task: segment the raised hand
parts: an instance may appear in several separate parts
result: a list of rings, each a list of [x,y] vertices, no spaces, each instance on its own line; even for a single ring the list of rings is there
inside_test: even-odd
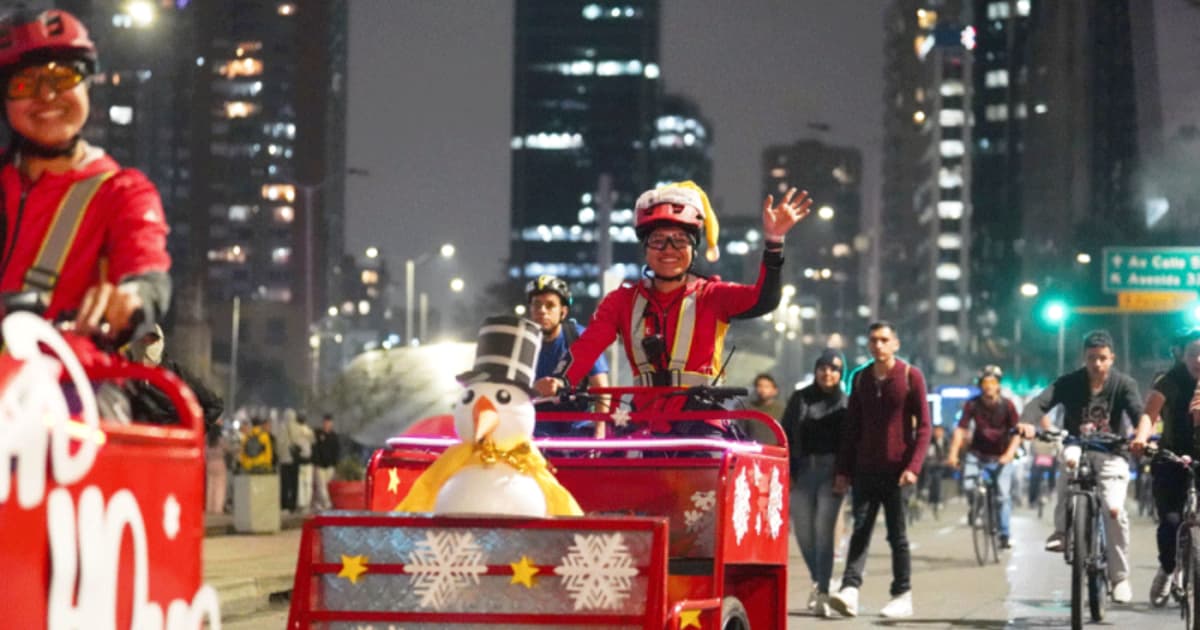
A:
[[[796,224],[810,214],[813,201],[808,196],[808,191],[800,191],[797,196],[797,189],[792,187],[785,195],[778,205],[774,205],[773,195],[768,195],[764,202],[763,211],[763,224],[765,235],[776,240],[780,239]]]

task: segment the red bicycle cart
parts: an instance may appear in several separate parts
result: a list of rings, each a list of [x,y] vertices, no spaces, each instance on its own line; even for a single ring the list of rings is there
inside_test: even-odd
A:
[[[4,319],[5,352],[0,355],[0,541],[0,565],[9,606],[0,625],[7,628],[137,628],[198,629],[204,621],[220,624],[216,591],[202,585],[203,495],[203,419],[192,392],[176,377],[165,370],[132,364],[100,352],[86,339],[58,333],[51,325],[33,315],[18,313]],[[120,424],[99,418],[93,385],[126,379],[145,379],[166,393],[179,411],[179,424],[171,426]]]
[[[701,437],[549,438],[534,441],[555,467],[557,478],[575,497],[587,515],[546,519],[417,515],[392,512],[419,474],[456,438],[432,436],[395,437],[372,457],[368,470],[366,512],[327,512],[305,522],[288,629],[474,628],[505,626],[683,629],[786,628],[788,468],[786,447]],[[713,419],[748,419],[769,424],[779,444],[787,443],[777,422],[756,411],[616,412],[616,414],[541,413],[538,420],[569,421],[584,419],[652,424]],[[612,388],[614,395],[647,394],[645,388]]]

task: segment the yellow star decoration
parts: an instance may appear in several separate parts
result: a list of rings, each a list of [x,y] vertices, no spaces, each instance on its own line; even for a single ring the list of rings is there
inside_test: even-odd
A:
[[[389,477],[388,486],[388,490],[390,493],[397,494],[399,489],[400,481],[397,469],[392,468],[388,470]]]
[[[341,555],[342,567],[337,576],[348,579],[352,584],[356,584],[359,578],[368,571],[368,557],[363,555],[353,556]]]
[[[521,584],[530,589],[534,586],[534,576],[540,571],[527,556],[522,556],[519,562],[510,564],[513,571],[513,575],[510,584]]]
[[[695,610],[683,610],[680,614],[680,629],[691,627],[701,628],[700,618],[701,610],[697,609]]]

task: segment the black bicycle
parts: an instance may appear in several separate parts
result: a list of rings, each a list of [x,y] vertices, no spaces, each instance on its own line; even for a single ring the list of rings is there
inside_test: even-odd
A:
[[[1083,606],[1085,590],[1091,620],[1095,622],[1103,620],[1109,592],[1107,572],[1105,510],[1097,473],[1093,468],[1087,454],[1092,452],[1115,454],[1123,453],[1128,440],[1120,436],[1104,432],[1097,432],[1081,437],[1067,436],[1063,442],[1066,447],[1077,446],[1083,451],[1076,465],[1065,472],[1070,475],[1067,485],[1067,524],[1064,557],[1071,570],[1071,626],[1073,630],[1081,630],[1083,623]],[[1062,438],[1062,432],[1042,432],[1036,438],[1048,441]]]
[[[979,462],[978,473],[975,477],[974,489],[968,495],[968,523],[972,530],[972,536],[975,555],[980,566],[986,565],[990,560],[994,563],[1000,563],[999,524],[999,491],[998,478],[1003,467],[994,471],[985,466],[983,462]]]
[[[1152,454],[1154,465],[1179,465],[1187,472],[1187,495],[1176,537],[1176,571],[1170,578],[1171,594],[1181,606],[1181,614],[1187,630],[1200,630],[1200,513],[1196,488],[1197,472],[1200,462],[1192,461],[1190,457],[1181,457],[1164,448],[1151,446],[1148,452]],[[1152,600],[1152,605],[1159,607],[1165,605],[1166,600]]]

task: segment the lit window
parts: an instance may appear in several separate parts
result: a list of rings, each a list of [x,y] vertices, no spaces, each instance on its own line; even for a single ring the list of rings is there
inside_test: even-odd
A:
[[[582,148],[584,144],[582,136],[577,133],[573,134],[567,133],[544,133],[530,134],[525,137],[524,145],[528,148],[533,149],[556,150],[565,150]]]
[[[371,269],[364,269],[361,273],[361,282],[365,285],[376,285],[379,281],[379,274],[377,270]]]
[[[947,294],[939,297],[937,301],[937,307],[939,311],[954,312],[959,312],[962,308],[962,300],[959,296]]]
[[[915,124],[920,124],[924,123],[926,119],[926,115],[924,111],[918,110],[914,112],[912,117]]]
[[[261,41],[245,41],[239,43],[235,51],[238,57],[242,57],[246,54],[253,53],[261,51],[263,45]]]
[[[110,119],[114,124],[124,126],[131,124],[133,120],[133,108],[129,106],[114,105],[110,107],[109,112]]]
[[[583,17],[588,20],[595,20],[601,17],[602,13],[602,10],[600,6],[596,4],[589,4],[583,7],[582,14]]]
[[[956,263],[940,263],[936,269],[936,275],[938,279],[943,280],[954,281],[961,278],[961,267]]]
[[[941,96],[951,97],[952,96],[962,96],[964,93],[964,83],[960,80],[947,80],[942,82],[940,89]]]
[[[241,264],[246,262],[246,253],[245,249],[238,245],[234,245],[208,251],[208,260],[216,262],[224,262]]]
[[[1019,119],[1024,119],[1027,115],[1027,111],[1026,104],[1022,102],[1023,103],[1017,103],[1014,107],[1014,116]]]
[[[776,178],[781,178],[786,177],[787,173],[786,169],[777,167],[771,170],[770,175]]]
[[[939,112],[939,124],[943,127],[955,127],[962,126],[965,121],[965,116],[963,110],[959,109],[944,109]]]
[[[935,38],[931,35],[922,34],[916,36],[913,41],[914,51],[918,58],[923,60],[926,56],[933,48],[935,44]]]
[[[584,207],[579,211],[577,219],[580,224],[589,224],[595,221],[596,217],[596,214],[593,208],[589,207]]]
[[[1004,19],[1008,18],[1010,15],[1010,4],[1006,1],[1001,2],[992,2],[987,5],[987,16],[989,20]]]
[[[234,78],[244,76],[257,76],[262,74],[263,66],[261,60],[251,57],[245,57],[236,60],[232,60],[222,65],[217,68],[217,73],[228,78]]]
[[[290,260],[291,252],[291,248],[287,247],[277,247],[272,250],[272,263],[279,265],[286,265]]]
[[[917,18],[918,27],[922,29],[931,29],[936,25],[938,17],[937,11],[925,9],[918,9],[916,14]]]
[[[1016,0],[1016,11],[1019,16],[1029,16],[1031,9],[1031,0]]]
[[[1007,69],[997,69],[993,70],[989,70],[985,75],[985,85],[990,88],[997,87],[1005,87],[1009,85],[1009,77]]]
[[[1041,103],[1036,104],[1034,109],[1036,114],[1043,114],[1047,113],[1048,109],[1045,103]]]
[[[745,255],[749,253],[750,247],[748,243],[738,240],[740,241],[730,241],[726,246],[726,252],[731,255]]]
[[[940,156],[949,158],[954,157],[961,157],[964,153],[964,144],[962,140],[942,140],[940,143]]]
[[[228,220],[235,222],[244,222],[249,219],[252,211],[250,206],[244,205],[231,205],[228,209]]]
[[[998,104],[988,105],[985,110],[985,118],[989,121],[1004,121],[1008,119],[1008,108],[1006,104]]]
[[[658,65],[653,63],[645,64],[643,74],[646,78],[651,79],[657,79],[660,75],[660,71]]]
[[[287,3],[280,3],[277,8],[278,15],[285,16],[290,16],[295,14],[296,8],[295,4],[289,2]]]
[[[276,222],[283,223],[290,223],[294,221],[295,213],[293,206],[277,206],[273,212],[273,217]]]
[[[289,184],[264,184],[261,189],[261,194],[264,199],[274,201],[285,200],[288,202],[294,202],[296,195],[294,186]]]
[[[254,103],[243,101],[227,101],[224,105],[224,113],[225,117],[230,119],[243,118],[250,116],[258,112],[259,106]]]
[[[942,325],[938,327],[937,332],[938,340],[942,342],[951,343],[957,343],[960,338],[958,328],[952,325]]]
[[[943,233],[938,236],[937,241],[937,245],[939,249],[948,250],[956,250],[961,249],[962,243],[962,239],[961,235],[952,233]],[[944,203],[952,203],[950,202],[941,202]],[[962,202],[954,202],[958,204]]]
[[[949,220],[957,220],[962,218],[964,211],[964,205],[962,201],[939,201],[937,205],[939,218]]]

